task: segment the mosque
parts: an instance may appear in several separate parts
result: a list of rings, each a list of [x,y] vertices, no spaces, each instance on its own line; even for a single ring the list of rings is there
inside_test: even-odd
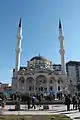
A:
[[[22,35],[22,21],[20,17],[19,27],[18,25],[17,43],[17,46],[15,52],[16,50],[16,62],[14,70],[13,68],[12,85],[12,89],[16,91],[16,92],[23,93],[27,92],[27,93],[31,94],[35,93],[36,94],[42,94],[55,93],[60,92],[60,91],[64,93],[64,92],[68,92],[69,90],[69,79],[66,73],[65,60],[65,56],[64,43],[64,39],[63,35],[62,30],[61,20],[59,20],[59,37],[58,37],[60,44],[60,50],[59,50],[61,58],[61,68],[60,70],[56,70],[54,67],[53,63],[49,60],[39,54],[39,55],[32,58],[27,62],[27,66],[23,67],[20,67],[20,55],[22,50],[21,49]]]

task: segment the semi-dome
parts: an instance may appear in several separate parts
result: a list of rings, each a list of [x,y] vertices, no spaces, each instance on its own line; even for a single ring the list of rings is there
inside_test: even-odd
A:
[[[48,61],[50,61],[45,58],[41,56],[36,56],[34,57],[29,61],[37,60]]]

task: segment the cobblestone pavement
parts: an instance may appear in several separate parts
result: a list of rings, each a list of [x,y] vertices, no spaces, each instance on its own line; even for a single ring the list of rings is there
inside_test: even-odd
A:
[[[72,104],[70,107],[71,110],[69,111],[66,110],[66,106],[61,104],[62,105],[58,104],[56,105],[49,105],[49,110],[43,110],[43,106],[39,107],[40,106],[36,106],[36,109],[31,108],[30,110],[27,109],[27,105],[22,105],[20,106],[21,110],[22,111],[10,111],[7,109],[13,109],[16,107],[13,105],[8,105],[3,109],[2,110],[0,106],[0,108],[2,112],[2,114],[7,115],[47,115],[60,114],[64,114],[71,117],[73,120],[80,120],[80,112],[77,110],[72,110]]]

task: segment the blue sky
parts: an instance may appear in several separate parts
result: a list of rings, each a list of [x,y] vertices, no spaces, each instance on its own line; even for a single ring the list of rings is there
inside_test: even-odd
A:
[[[18,27],[18,25],[20,17],[22,17],[23,31],[22,49],[21,60],[21,66],[25,66],[27,65],[27,61],[29,60],[40,53],[42,57],[43,56],[50,60],[54,63],[60,63],[59,45],[58,34],[58,21],[60,17],[62,21],[64,39],[65,51],[65,55],[66,61],[73,60],[80,61],[80,35],[80,0],[0,0],[0,81],[4,83],[11,83],[12,71],[11,71],[15,65],[15,52],[16,42],[17,42],[16,38]]]

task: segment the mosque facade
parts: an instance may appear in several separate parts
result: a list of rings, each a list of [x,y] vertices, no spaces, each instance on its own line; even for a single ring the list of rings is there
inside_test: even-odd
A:
[[[34,94],[45,94],[52,93],[56,94],[57,92],[61,92],[66,93],[64,92],[69,92],[69,78],[66,73],[65,62],[65,58],[64,54],[65,56],[64,43],[64,38],[62,32],[62,27],[60,19],[59,22],[59,37],[58,37],[60,44],[60,50],[59,50],[61,58],[61,68],[60,70],[56,70],[54,67],[53,63],[49,60],[39,54],[39,55],[32,58],[28,61],[27,62],[27,66],[23,67],[20,67],[20,55],[22,50],[21,49],[22,35],[22,23],[21,18],[19,23],[18,30],[17,39],[16,56],[16,64],[14,70],[13,68],[12,85],[12,89],[16,91],[17,92],[24,93],[26,92],[30,94],[36,93]]]

